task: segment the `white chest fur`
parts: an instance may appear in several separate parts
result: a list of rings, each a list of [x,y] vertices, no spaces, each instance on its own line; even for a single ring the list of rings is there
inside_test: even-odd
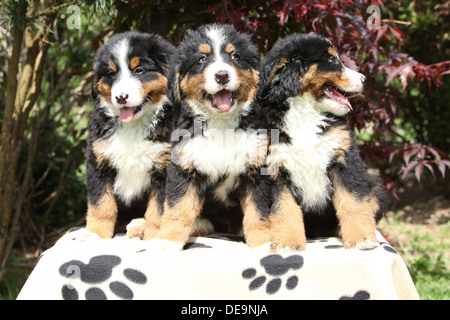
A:
[[[186,142],[179,145],[181,158],[180,159],[182,166],[195,168],[199,172],[206,175],[210,183],[215,184],[221,177],[226,177],[224,181],[218,185],[214,191],[215,197],[227,203],[228,194],[236,188],[237,177],[245,171],[248,165],[262,160],[266,153],[265,136],[257,134],[256,130],[245,131],[240,129],[234,129],[237,125],[236,119],[227,121],[223,119],[219,121],[209,121],[207,129],[201,130]]]
[[[150,141],[146,137],[148,130],[148,125],[145,119],[139,119],[139,122],[133,123],[124,123],[113,136],[106,140],[102,144],[102,155],[109,159],[111,165],[116,169],[117,173],[114,183],[114,192],[127,204],[137,197],[151,185],[151,170],[160,162],[158,160],[162,153],[170,151],[170,144],[166,143]]]
[[[311,102],[304,98],[300,97],[295,97],[288,100],[291,106],[284,119],[284,126],[291,139],[291,144],[280,144],[272,146],[268,162],[272,165],[281,165],[288,171],[293,183],[302,199],[303,204],[306,208],[319,207],[323,207],[330,196],[331,183],[327,175],[327,168],[333,156],[335,149],[339,147],[340,140],[331,134],[321,134],[323,130],[320,126],[326,126],[326,117],[322,114],[314,109]]]

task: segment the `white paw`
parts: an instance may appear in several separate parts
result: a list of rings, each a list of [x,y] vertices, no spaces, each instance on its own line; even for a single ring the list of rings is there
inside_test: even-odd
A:
[[[97,240],[101,240],[102,238],[96,233],[90,231],[84,228],[76,231],[76,240],[85,241]]]
[[[133,238],[137,237],[142,239],[146,225],[147,227],[146,220],[143,218],[139,218],[137,219],[133,219],[126,227],[127,233],[127,237],[129,238]]]
[[[203,218],[197,218],[191,233],[191,236],[204,236],[210,234],[214,232],[214,227],[210,220]]]
[[[291,253],[305,250],[305,247],[296,248],[289,246],[282,246],[280,247],[272,247],[271,250],[272,248],[271,252],[282,253]]]
[[[146,249],[148,252],[155,253],[167,253],[180,251],[183,249],[184,243],[176,242],[167,240],[159,239],[149,239],[151,240],[147,240]]]
[[[269,241],[258,247],[252,248],[252,250],[253,252],[265,254],[270,253],[271,243],[270,241]]]
[[[379,242],[378,241],[374,241],[370,239],[366,239],[363,241],[361,241],[357,243],[356,244],[353,248],[356,249],[371,249],[375,247],[379,246]]]

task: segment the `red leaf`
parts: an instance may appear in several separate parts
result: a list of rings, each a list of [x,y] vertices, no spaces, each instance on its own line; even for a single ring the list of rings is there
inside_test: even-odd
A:
[[[428,163],[424,162],[423,164],[432,174],[434,179],[436,179],[436,178],[433,167]]]
[[[280,17],[280,21],[283,26],[286,22],[287,22],[290,9],[291,9],[290,6],[289,1],[284,1],[282,9],[276,14]]]
[[[402,166],[401,170],[398,172],[403,172],[402,179],[404,179],[408,173],[412,171],[419,163],[416,161],[412,161],[405,167],[406,166]]]
[[[448,160],[440,160],[438,163],[438,167],[440,171],[443,178],[445,178],[445,175],[446,167],[450,168],[450,161]]]
[[[403,153],[403,158],[406,165],[407,165],[408,167],[409,161],[411,157],[419,152],[419,149],[417,148],[413,148],[409,150],[408,150]]]
[[[415,167],[414,172],[415,170],[415,175],[418,181],[420,182],[420,179],[423,172],[423,166],[424,166],[422,162],[421,162],[416,166]]]

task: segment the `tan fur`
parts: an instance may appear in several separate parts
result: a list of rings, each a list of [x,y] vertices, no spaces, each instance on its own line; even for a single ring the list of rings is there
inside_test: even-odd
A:
[[[194,187],[190,186],[185,195],[175,204],[171,207],[166,200],[164,211],[164,215],[162,216],[160,230],[156,236],[156,238],[169,241],[185,243],[187,241],[192,230],[196,219],[200,214],[204,199],[200,199]]]
[[[108,62],[110,68],[113,72],[117,72],[117,68],[115,64],[112,60],[109,60],[109,64]]]
[[[271,251],[275,252],[280,251],[295,251],[304,250],[306,247],[306,240],[305,229],[303,219],[303,214],[301,209],[296,202],[292,194],[289,190],[285,189],[281,191],[281,192],[278,198],[278,203],[276,204],[274,212],[271,213],[270,217],[271,239],[272,242],[271,247]]]
[[[113,235],[118,212],[116,200],[113,191],[112,187],[109,183],[104,194],[97,205],[92,204],[88,203],[87,221],[86,228],[90,231],[98,234],[101,238],[106,239],[112,238]]]
[[[100,99],[105,102],[110,104],[111,102],[112,104],[111,97],[111,86],[108,85],[103,83],[102,79],[100,79],[100,80],[95,86],[98,91],[100,94]]]
[[[143,98],[149,94],[150,94],[151,101],[152,103],[156,103],[162,100],[165,95],[166,92],[167,78],[161,75],[158,75],[158,79],[150,81],[150,82],[143,83],[141,88],[141,97]]]
[[[239,93],[236,98],[236,101],[241,102],[246,102],[252,100],[255,94],[257,85],[259,80],[259,72],[253,69],[247,70],[242,70],[233,66],[239,79],[241,83],[240,84]]]
[[[270,241],[270,227],[269,220],[261,218],[258,210],[255,203],[252,198],[252,195],[247,192],[245,196],[242,199],[240,204],[243,211],[244,216],[243,221],[243,227],[244,233],[246,240],[247,245],[252,248],[257,248]]]
[[[338,177],[333,176],[333,179],[335,191],[332,197],[333,204],[336,210],[339,223],[345,248],[356,248],[354,247],[364,248],[366,242],[378,243],[376,236],[376,228],[375,215],[379,207],[378,201],[372,196],[368,196],[361,199],[347,190],[341,184]]]
[[[333,47],[329,47],[327,51],[328,51],[328,53],[335,57],[337,56],[337,54],[334,48]]]
[[[233,53],[231,52],[235,51],[235,46],[232,44],[228,44],[225,49],[227,53]]]
[[[303,94],[310,93],[319,100],[323,93],[323,85],[328,84],[333,84],[337,86],[344,88],[350,86],[350,80],[342,77],[342,72],[322,72],[317,70],[317,65],[313,64],[309,69],[304,76],[298,80],[302,83],[303,89]]]
[[[209,54],[211,52],[211,48],[210,45],[206,44],[200,44],[198,49],[199,49],[200,52],[205,54]]]
[[[350,149],[351,143],[351,138],[350,133],[346,125],[339,125],[341,126],[336,126],[329,129],[326,133],[324,139],[328,138],[336,142],[339,146],[338,148],[334,149],[335,153],[335,161],[345,164],[345,156],[346,152]]]
[[[133,57],[130,61],[130,67],[132,70],[136,68],[138,66],[140,62],[140,58],[138,57]]]
[[[181,80],[181,84],[180,86],[182,91],[188,100],[195,100],[201,102],[205,101],[204,100],[204,92],[200,89],[203,88],[206,80],[205,81],[204,74],[202,73],[200,74],[191,76],[187,75]]]
[[[108,165],[109,161],[109,159],[105,156],[104,152],[105,148],[104,143],[105,145],[105,140],[101,139],[97,139],[99,140],[95,140],[92,145],[93,152],[96,158],[97,164],[100,166],[104,166]]]
[[[149,198],[147,209],[145,214],[146,226],[144,233],[144,240],[148,240],[154,238],[159,230],[160,229],[161,221],[160,209],[156,198],[156,192],[152,192]]]

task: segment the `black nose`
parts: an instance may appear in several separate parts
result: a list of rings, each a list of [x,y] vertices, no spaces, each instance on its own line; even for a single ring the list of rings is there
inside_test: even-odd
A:
[[[215,75],[215,79],[217,83],[224,85],[230,81],[230,75],[228,71],[218,71]]]
[[[365,84],[367,80],[365,76],[363,74],[361,77],[361,81],[364,85]]]
[[[116,98],[117,103],[122,104],[126,104],[127,102],[128,96],[129,98],[128,94],[121,93],[118,97],[117,95]]]

